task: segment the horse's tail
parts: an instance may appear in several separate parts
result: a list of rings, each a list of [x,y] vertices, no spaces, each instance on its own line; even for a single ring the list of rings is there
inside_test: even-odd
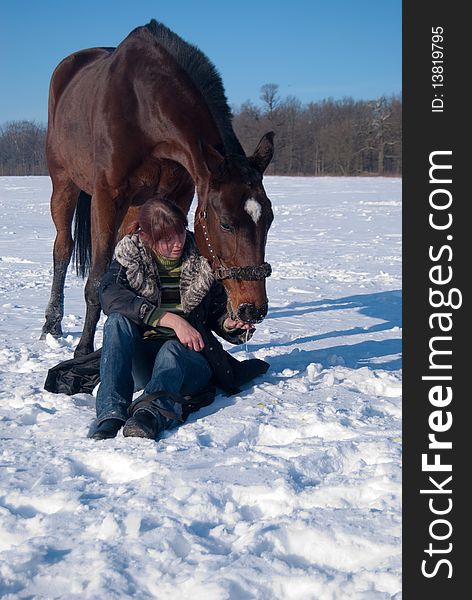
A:
[[[83,278],[89,273],[91,264],[91,196],[83,191],[80,191],[75,212],[74,225],[74,233],[73,262],[74,260],[77,275]]]

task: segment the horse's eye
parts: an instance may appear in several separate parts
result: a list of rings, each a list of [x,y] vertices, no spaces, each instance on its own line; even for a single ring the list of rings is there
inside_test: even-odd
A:
[[[226,232],[230,232],[229,233],[233,231],[233,227],[230,225],[226,223],[222,223],[221,221],[220,225],[221,229]]]

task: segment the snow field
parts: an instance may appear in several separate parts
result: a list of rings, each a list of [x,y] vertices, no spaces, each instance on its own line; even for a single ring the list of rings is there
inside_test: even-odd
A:
[[[276,216],[269,235],[267,257],[274,271],[268,282],[269,314],[246,347],[225,346],[238,358],[257,356],[271,363],[270,371],[233,397],[218,396],[214,404],[191,416],[185,427],[165,433],[158,442],[122,437],[98,443],[86,438],[95,414],[93,395],[57,396],[42,390],[48,367],[71,357],[79,338],[84,316],[83,282],[71,272],[66,280],[64,338],[38,341],[51,281],[51,252],[54,233],[49,214],[50,179],[38,177],[0,177],[0,379],[0,596],[7,598],[128,598],[257,599],[376,600],[400,597],[401,519],[401,183],[399,179],[267,177],[264,182]],[[96,337],[97,348],[101,343],[103,316]]]

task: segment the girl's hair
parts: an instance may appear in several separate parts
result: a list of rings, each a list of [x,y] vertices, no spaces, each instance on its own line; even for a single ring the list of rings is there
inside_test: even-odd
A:
[[[141,230],[152,244],[167,234],[175,232],[181,233],[187,228],[188,224],[187,218],[180,208],[170,200],[164,199],[151,199],[142,205],[139,211],[139,225]]]

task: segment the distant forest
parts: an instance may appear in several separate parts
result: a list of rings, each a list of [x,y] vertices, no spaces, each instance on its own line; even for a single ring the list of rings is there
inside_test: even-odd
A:
[[[347,98],[340,100],[329,99],[303,104],[293,96],[280,98],[278,84],[268,83],[261,87],[259,105],[248,101],[239,107],[233,107],[233,123],[234,129],[247,154],[251,154],[264,133],[272,129],[276,133],[274,158],[266,173],[274,175],[400,175],[402,162],[402,102],[400,96],[383,97],[370,101]],[[32,121],[13,121],[0,126],[0,175],[48,175],[44,151],[46,131],[46,126]]]

